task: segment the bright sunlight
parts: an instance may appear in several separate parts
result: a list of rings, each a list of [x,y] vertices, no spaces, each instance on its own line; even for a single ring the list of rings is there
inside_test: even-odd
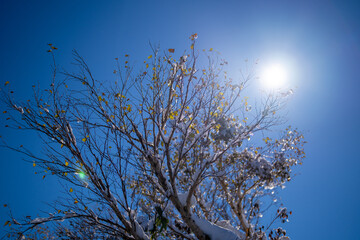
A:
[[[261,85],[270,90],[275,90],[283,88],[287,84],[288,78],[288,74],[287,69],[283,64],[277,63],[272,63],[274,64],[270,64],[263,69],[260,74],[260,77]]]

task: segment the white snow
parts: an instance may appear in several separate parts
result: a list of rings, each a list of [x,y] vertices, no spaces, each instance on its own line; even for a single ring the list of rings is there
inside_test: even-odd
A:
[[[46,221],[50,219],[48,218],[36,218],[34,219],[29,223],[34,224],[41,223]]]
[[[146,240],[150,240],[150,239],[145,233],[143,229],[140,224],[139,224],[137,220],[134,220],[136,228],[136,232],[138,236],[142,239]]]
[[[216,225],[206,220],[198,218],[197,216],[192,216],[192,218],[195,222],[198,227],[213,240],[242,240],[239,236],[232,231]]]
[[[65,212],[65,217],[68,218],[69,218],[73,217],[77,215],[75,212],[71,211],[66,213]]]
[[[229,220],[223,220],[218,222],[217,221],[216,225],[229,230],[234,233],[241,239],[245,239],[246,237],[245,233],[241,232],[235,228],[231,225]]]
[[[291,239],[287,236],[282,236],[278,239],[281,240],[289,240]]]
[[[24,109],[20,106],[14,105],[14,106],[16,109],[17,110],[22,114],[24,114]]]
[[[202,170],[202,166],[199,168],[198,168],[192,177],[192,180],[195,181],[196,181],[196,180],[199,176],[203,169]]]
[[[249,164],[253,172],[258,176],[263,179],[267,179],[271,177],[271,173],[272,167],[270,163],[266,160],[263,158],[259,157],[259,158],[252,159]]]
[[[184,192],[186,193],[180,193],[178,194],[179,200],[183,206],[186,206],[186,201],[188,196],[188,192]],[[190,208],[193,208],[195,206],[196,200],[194,196],[192,194],[190,202]]]

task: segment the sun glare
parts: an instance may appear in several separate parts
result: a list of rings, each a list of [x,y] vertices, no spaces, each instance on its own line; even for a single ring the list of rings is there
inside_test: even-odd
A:
[[[285,66],[281,64],[277,63],[275,64],[271,64],[264,68],[260,75],[260,79],[263,86],[267,89],[274,90],[284,88],[288,80],[288,73]]]

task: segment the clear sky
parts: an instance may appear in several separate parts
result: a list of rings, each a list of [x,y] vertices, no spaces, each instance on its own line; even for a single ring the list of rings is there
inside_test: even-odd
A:
[[[160,43],[163,48],[174,48],[180,51],[189,47],[189,35],[198,33],[198,47],[207,49],[211,47],[219,51],[229,62],[229,68],[234,80],[246,58],[263,62],[282,61],[291,65],[291,83],[297,89],[289,104],[287,117],[290,124],[302,130],[308,142],[306,148],[307,156],[303,166],[296,169],[297,175],[281,194],[284,204],[295,213],[285,227],[293,240],[314,239],[359,239],[358,229],[360,209],[359,205],[360,163],[359,151],[360,124],[360,14],[360,7],[358,1],[305,0],[297,1],[281,0],[215,1],[208,0],[156,1],[84,1],[0,1],[0,83],[9,81],[17,97],[31,97],[31,85],[36,84],[46,88],[50,83],[51,58],[46,52],[48,42],[59,48],[56,60],[66,68],[72,61],[71,52],[74,48],[85,58],[99,79],[112,79],[112,71],[115,64],[114,58],[129,52],[134,63],[142,63],[142,59],[150,53],[149,42]],[[0,148],[0,204],[8,203],[16,216],[35,215],[39,210],[47,208],[44,202],[55,198],[60,194],[61,188],[55,179],[42,180],[40,175],[34,175],[34,167],[21,161],[22,156]],[[4,128],[5,116],[0,116],[0,134],[11,143],[27,145],[37,151],[41,150],[40,140],[32,133],[16,132]],[[7,211],[0,207],[0,226],[7,218]]]

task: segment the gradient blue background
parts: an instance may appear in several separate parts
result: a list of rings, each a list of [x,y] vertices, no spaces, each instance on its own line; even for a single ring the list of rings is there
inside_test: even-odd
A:
[[[288,119],[291,124],[304,131],[308,143],[306,147],[307,157],[303,166],[295,170],[299,173],[281,194],[283,201],[294,213],[285,227],[293,240],[314,239],[360,239],[358,232],[360,210],[359,206],[360,162],[359,152],[360,124],[359,92],[360,88],[360,8],[356,1],[283,1],[277,0],[221,1],[79,1],[0,1],[0,82],[10,81],[16,95],[25,98],[31,96],[31,85],[36,84],[46,88],[50,83],[51,57],[46,51],[49,41],[58,47],[57,61],[66,68],[72,62],[70,50],[75,49],[86,58],[98,79],[113,79],[114,58],[129,52],[133,63],[141,64],[143,59],[150,54],[149,42],[160,43],[163,48],[174,48],[180,51],[189,47],[188,35],[199,33],[198,46],[207,49],[211,47],[218,50],[230,63],[231,74],[235,80],[244,59],[290,59],[296,68],[296,74],[292,80],[297,89],[288,107]],[[50,177],[44,182],[39,175],[34,175],[32,166],[21,161],[22,156],[5,149],[0,149],[0,204],[10,204],[15,216],[36,215],[42,209],[47,209],[45,202],[55,199],[62,191],[56,179]],[[16,132],[5,129],[5,116],[0,116],[0,134],[11,143],[31,147],[36,151],[41,151],[40,140],[32,133]],[[7,210],[0,207],[0,226],[7,220]]]

